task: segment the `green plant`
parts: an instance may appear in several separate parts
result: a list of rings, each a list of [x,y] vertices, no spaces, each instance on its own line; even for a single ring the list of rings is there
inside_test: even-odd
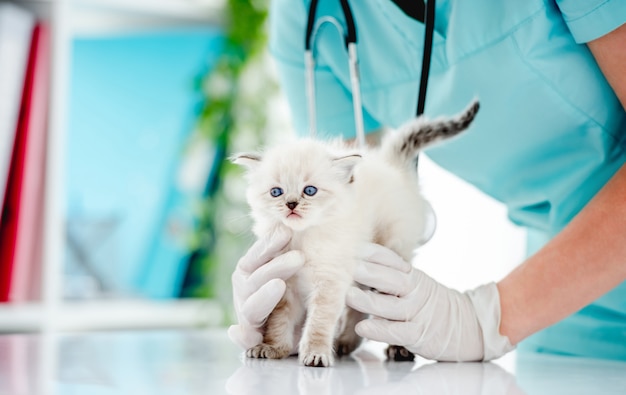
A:
[[[237,0],[228,0],[226,4],[224,45],[216,66],[200,79],[199,87],[206,97],[190,144],[209,143],[214,153],[213,167],[206,188],[204,196],[198,207],[197,226],[193,236],[190,269],[195,280],[187,285],[184,296],[215,298],[227,306],[230,301],[230,272],[246,241],[242,236],[250,226],[247,216],[247,208],[243,200],[240,170],[225,159],[237,144],[244,145],[248,150],[261,144],[266,129],[268,96],[277,90],[274,81],[268,74],[264,56],[267,39],[265,24],[267,17],[267,1]]]

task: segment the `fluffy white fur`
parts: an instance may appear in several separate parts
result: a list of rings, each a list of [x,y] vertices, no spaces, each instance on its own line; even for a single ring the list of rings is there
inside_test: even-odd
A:
[[[414,162],[416,151],[431,142],[455,135],[469,125],[479,107],[476,102],[460,118],[429,124],[420,119],[410,122],[399,131],[388,135],[379,148],[357,150],[339,142],[331,143],[305,139],[273,147],[261,154],[239,154],[233,161],[246,167],[249,184],[247,195],[254,221],[254,232],[258,237],[273,232],[281,226],[292,229],[293,237],[286,250],[301,250],[307,259],[304,268],[287,281],[287,293],[267,320],[263,343],[247,351],[247,356],[257,358],[284,358],[294,349],[301,331],[298,353],[302,363],[308,366],[330,366],[333,362],[333,350],[339,354],[348,354],[361,344],[353,326],[364,317],[345,306],[345,296],[351,284],[359,247],[368,241],[387,246],[409,262],[424,235],[429,206],[420,193]],[[305,194],[305,187],[317,187],[317,192],[311,196]],[[271,195],[272,188],[280,188],[282,195]]]
[[[293,335],[306,317],[299,351],[300,359],[306,365],[332,365],[334,339],[344,333],[344,339],[335,345],[344,353],[349,353],[358,346],[359,340],[353,332],[353,328],[360,316],[352,311],[355,321],[345,317],[348,312],[344,305],[345,295],[351,283],[359,245],[372,241],[389,247],[408,260],[424,233],[426,204],[419,190],[415,172],[393,166],[384,158],[380,149],[361,153],[349,148],[306,139],[272,148],[262,155],[262,159],[240,155],[236,162],[247,166],[250,183],[247,196],[255,223],[253,232],[258,236],[274,232],[278,227],[285,226],[292,229],[294,235],[288,249],[302,250],[306,258],[305,267],[288,281],[288,290],[284,300],[289,306],[281,340],[283,352],[291,351],[295,340]],[[317,187],[316,195],[308,196],[302,192],[307,185]],[[273,197],[269,192],[275,186],[285,191],[281,196]],[[287,206],[287,202],[299,203],[292,212]],[[263,350],[257,350],[260,357]]]

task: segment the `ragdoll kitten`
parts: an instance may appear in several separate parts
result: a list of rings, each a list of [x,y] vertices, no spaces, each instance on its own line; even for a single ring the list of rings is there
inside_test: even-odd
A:
[[[333,143],[304,139],[270,148],[262,154],[241,153],[233,157],[234,162],[246,167],[249,184],[247,196],[254,222],[254,232],[258,237],[273,232],[280,227],[290,228],[294,236],[285,250],[301,250],[305,256],[305,266],[287,281],[286,293],[266,322],[263,343],[248,350],[247,357],[279,359],[289,356],[301,334],[298,350],[300,361],[307,366],[329,366],[333,364],[333,352],[339,355],[349,354],[359,346],[361,340],[354,330],[355,324],[364,318],[362,314],[345,306],[345,295],[353,283],[352,274],[356,265],[359,246],[368,241],[384,245],[410,262],[424,232],[427,204],[419,191],[415,162],[418,150],[437,141],[455,136],[470,125],[480,106],[476,100],[462,113],[454,118],[429,121],[418,118],[407,123],[397,131],[387,135],[379,148],[357,149],[338,142]]]

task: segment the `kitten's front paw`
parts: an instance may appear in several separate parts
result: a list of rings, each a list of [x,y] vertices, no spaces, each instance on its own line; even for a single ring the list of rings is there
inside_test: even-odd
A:
[[[333,358],[331,354],[315,353],[310,353],[306,354],[300,355],[300,359],[302,363],[306,366],[315,367],[327,367],[331,366],[334,362]]]
[[[404,347],[396,345],[389,345],[386,350],[386,353],[388,360],[397,361],[414,361],[415,355]]]
[[[246,355],[249,358],[254,358],[277,359],[281,359],[289,356],[290,352],[289,348],[285,347],[281,347],[273,346],[268,344],[262,343],[247,350]]]

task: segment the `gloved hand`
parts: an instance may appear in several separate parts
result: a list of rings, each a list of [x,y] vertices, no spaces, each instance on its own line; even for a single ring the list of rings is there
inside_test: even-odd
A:
[[[369,244],[363,249],[360,263],[355,272],[355,281],[378,292],[363,290],[352,286],[347,297],[347,304],[357,310],[375,316],[357,324],[356,331],[360,336],[385,343],[403,346],[412,352],[425,358],[441,361],[476,361],[496,359],[514,348],[506,337],[499,334],[500,316],[499,294],[494,282],[464,293],[447,288],[413,267],[392,251],[377,244]]]
[[[304,255],[299,251],[282,252],[291,238],[291,234],[287,228],[281,228],[274,233],[258,240],[239,261],[232,276],[233,300],[238,323],[229,327],[228,334],[231,340],[245,350],[261,343],[263,339],[262,327],[269,315],[274,309],[284,294],[286,287],[285,281],[299,270],[304,265]]]

